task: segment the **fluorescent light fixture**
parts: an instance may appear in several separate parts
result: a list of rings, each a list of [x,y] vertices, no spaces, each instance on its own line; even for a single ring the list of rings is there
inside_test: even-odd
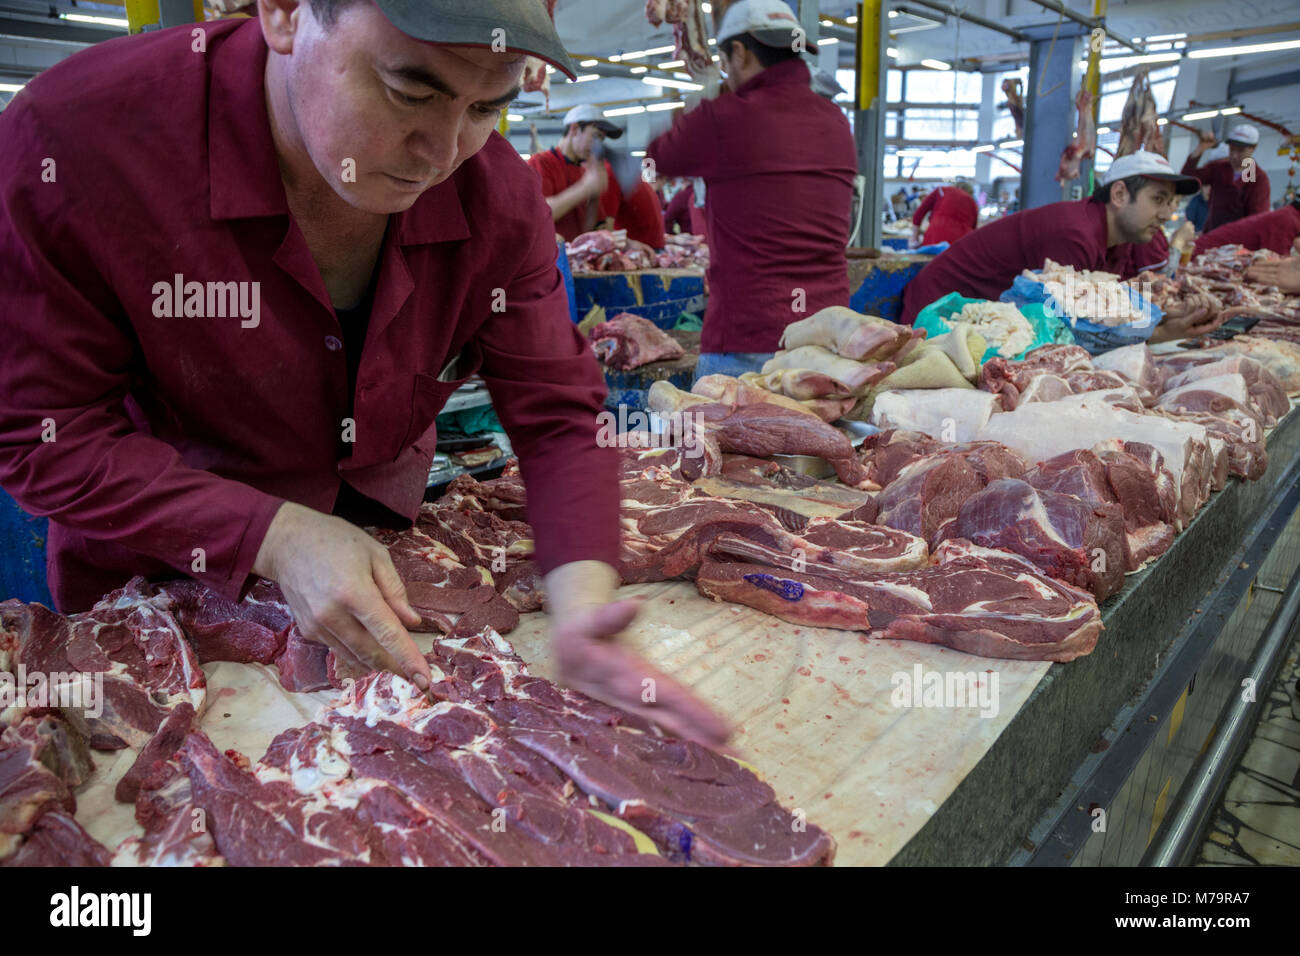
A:
[[[711,58],[713,62],[720,62],[720,57],[718,54],[714,54]]]
[[[1182,116],[1182,120],[1187,122],[1210,118],[1219,115],[1219,109],[1212,109],[1212,110],[1188,113]]]
[[[988,144],[990,145],[983,145],[972,148],[970,151],[976,153],[989,152],[995,149],[994,145]]]
[[[642,66],[638,66],[630,68],[630,73],[638,75],[644,73],[648,72],[648,67]]]
[[[546,67],[546,74],[552,74],[556,72],[555,67],[548,65]]]
[[[1224,108],[1219,111],[1220,115],[1234,115],[1242,112],[1242,107],[1232,107]]]
[[[531,158],[531,154],[527,153],[521,153],[520,156],[521,159],[526,161]]]
[[[1162,117],[1157,119],[1157,126],[1163,126],[1168,124],[1168,120]]]
[[[1268,43],[1254,44],[1231,47],[1187,51],[1187,56],[1192,59],[1196,59],[1255,54],[1300,48],[1300,40],[1291,40]]]
[[[952,68],[949,64],[942,61],[927,58],[920,61],[921,65],[925,66],[932,69],[941,70],[949,70]]]
[[[0,83],[0,92],[4,92],[15,93],[21,90],[25,84],[9,83]]]
[[[604,117],[613,117],[640,114],[646,112],[646,107],[637,105],[639,106],[635,106],[604,110]]]
[[[634,157],[645,157],[647,153],[645,150],[638,150],[636,151],[632,151],[630,155]]]
[[[886,49],[887,56],[894,58],[899,58],[899,51],[895,48],[891,47]]]
[[[646,108],[647,112],[658,112],[676,109],[683,108],[685,104],[679,101],[667,102],[649,104]]]
[[[581,61],[579,65],[582,67],[587,68],[592,67],[597,65],[599,61],[595,59],[587,59]]]
[[[820,20],[821,25],[829,26],[833,26],[835,24],[829,19],[824,18]]]
[[[577,77],[573,82],[576,83],[581,83],[588,82],[600,79],[600,74],[585,74]]]
[[[623,61],[623,56],[619,54],[614,54],[607,58],[611,62],[617,63]]]
[[[837,44],[840,42],[838,38],[832,37],[820,37],[816,42],[819,47]]]
[[[855,14],[846,18],[847,23],[856,25],[858,22],[858,18]]]
[[[60,14],[60,18],[71,22],[88,23],[118,27],[125,29],[129,29],[129,22],[125,19],[109,17],[78,14],[63,13],[65,14]]]
[[[1097,128],[1096,132],[1098,135],[1110,133],[1112,129],[1108,126],[1101,126]]]
[[[712,13],[712,3],[705,1],[701,5],[702,12],[706,13]]]
[[[655,77],[643,77],[641,82],[648,85],[659,87],[669,87],[679,89],[694,91],[702,91],[704,87],[700,84],[688,82],[680,80]]]
[[[1023,140],[1010,140],[997,144],[999,148],[1014,148],[1023,146],[1024,142]]]
[[[509,122],[522,122],[524,119],[523,115],[511,113],[506,117]]]
[[[1154,36],[1145,38],[1146,43],[1169,41],[1183,40],[1187,38],[1187,33],[1177,33],[1173,34]]]
[[[671,70],[681,68],[685,66],[685,62],[682,60],[672,60],[670,61],[661,62],[658,66],[659,69]]]
[[[897,11],[891,9],[888,12],[888,17],[892,19],[897,17],[899,15]]]

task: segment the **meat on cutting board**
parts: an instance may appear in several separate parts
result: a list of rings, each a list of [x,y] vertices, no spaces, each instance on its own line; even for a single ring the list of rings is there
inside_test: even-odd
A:
[[[597,356],[608,368],[630,370],[655,362],[681,359],[686,351],[678,342],[648,320],[629,313],[622,313],[592,328],[588,335]]]
[[[833,352],[837,356],[862,362],[887,360],[911,341],[912,328],[873,317],[865,316],[845,307],[831,306],[818,312],[808,318],[792,323],[784,330],[780,343],[782,349],[793,350],[806,346],[813,346]],[[781,367],[798,368],[796,364]]]
[[[966,539],[979,546],[1006,550],[1024,557],[1049,576],[1092,592],[1099,602],[1119,590],[1130,563],[1123,513],[1118,505],[1089,500],[1036,487],[1023,480],[1007,478],[993,482],[963,502],[955,518],[945,524],[938,534],[943,538]]]
[[[758,564],[705,563],[696,578],[697,587],[703,595],[751,606],[793,623],[870,632],[871,636],[932,643],[990,658],[1067,661],[1092,652],[1103,625],[1092,595],[1042,574],[1034,565],[1018,555],[982,548],[963,541],[946,541],[935,553],[936,564],[903,573],[838,578],[825,575],[782,571]]]

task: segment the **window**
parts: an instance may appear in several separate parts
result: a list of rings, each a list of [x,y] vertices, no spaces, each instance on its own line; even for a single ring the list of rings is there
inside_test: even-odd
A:
[[[908,140],[926,141],[928,140],[971,141],[976,138],[978,129],[977,111],[967,110],[909,109],[905,111],[903,126],[903,139]]]

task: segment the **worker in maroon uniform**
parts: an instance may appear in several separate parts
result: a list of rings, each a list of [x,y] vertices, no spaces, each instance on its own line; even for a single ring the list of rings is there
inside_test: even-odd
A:
[[[1100,176],[1097,188],[1089,199],[1054,203],[1013,214],[983,226],[951,246],[923,268],[904,290],[902,321],[911,323],[922,308],[954,291],[968,297],[996,300],[1025,269],[1040,270],[1047,258],[1083,270],[1109,271],[1127,280],[1145,269],[1157,268],[1168,259],[1168,246],[1161,225],[1170,219],[1178,194],[1188,195],[1197,189],[1196,179],[1177,174],[1159,154],[1142,151],[1119,158]],[[1218,326],[1219,318],[1199,312],[1165,319],[1153,334],[1153,341],[1201,335]]]
[[[1216,144],[1213,132],[1202,131],[1199,143],[1189,155],[1182,168],[1183,174],[1195,176],[1201,184],[1210,185],[1209,212],[1203,229],[1207,233],[1225,224],[1270,210],[1270,186],[1268,176],[1252,158],[1259,141],[1258,129],[1250,124],[1239,124],[1230,131],[1227,138],[1228,157],[1210,162],[1198,168],[1197,163],[1203,153]]]
[[[1293,250],[1300,253],[1300,194],[1293,201],[1275,210],[1257,214],[1225,224],[1205,234],[1196,243],[1194,252],[1198,255],[1218,246],[1233,244],[1239,244],[1250,250],[1268,249],[1280,255],[1289,255]]]
[[[619,191],[620,199],[613,225],[615,230],[626,230],[629,240],[641,243],[653,250],[662,250],[665,245],[665,227],[663,206],[653,186],[643,179],[639,179],[634,189],[626,195]]]
[[[951,186],[940,186],[933,189],[913,214],[913,237],[919,245],[931,245],[944,242],[953,243],[976,229],[980,212],[973,196],[973,188],[969,182],[961,181]],[[920,228],[928,215],[929,221],[922,240]]]
[[[847,249],[857,152],[843,112],[812,89],[809,70],[795,50],[806,43],[790,8],[779,0],[740,0],[728,7],[718,32],[720,65],[726,76],[726,90],[676,118],[671,130],[655,140],[646,151],[660,176],[702,176],[707,188],[707,231],[711,260],[708,275],[710,295],[702,333],[698,374],[736,374],[760,368],[776,349],[785,327],[830,305],[848,305]]]
[[[301,628],[356,668],[389,668],[427,689],[433,676],[406,629],[419,621],[388,553],[357,524],[409,525],[419,511],[434,450],[434,416],[471,373],[483,376],[520,460],[547,598],[552,642],[561,679],[680,732],[718,742],[726,729],[683,689],[610,640],[635,616],[635,602],[614,600],[619,536],[616,452],[595,441],[606,388],[588,345],[569,320],[548,211],[531,172],[496,129],[501,110],[518,95],[526,53],[573,71],[543,6],[532,0],[317,0],[260,0],[257,18],[217,21],[99,43],[40,74],[0,113],[0,339],[0,484],[30,513],[49,516],[49,585],[60,610],[80,611],[136,574],[158,579],[189,574],[235,601],[261,576],[278,582]],[[656,677],[656,704],[641,702],[646,675]]]
[[[601,157],[599,143],[622,136],[623,130],[607,121],[599,108],[591,105],[581,105],[569,110],[564,119],[565,133],[557,146],[530,156],[528,163],[541,178],[543,195],[551,211],[557,233],[567,241],[594,230],[606,219],[616,215],[620,194],[609,163]]]
[[[679,181],[679,185],[666,206],[664,213],[666,231],[701,235],[705,233],[704,210],[697,203],[697,191],[699,184],[697,180],[688,178]]]

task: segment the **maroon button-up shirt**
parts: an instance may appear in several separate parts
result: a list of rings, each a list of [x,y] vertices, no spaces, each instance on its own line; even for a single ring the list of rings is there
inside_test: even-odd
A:
[[[1209,209],[1204,228],[1206,233],[1230,222],[1268,211],[1271,188],[1267,174],[1256,164],[1252,181],[1245,181],[1242,170],[1234,168],[1229,159],[1214,160],[1200,167],[1196,166],[1200,158],[1189,155],[1181,170],[1182,174],[1196,177],[1203,185],[1210,185]]]
[[[569,319],[550,218],[532,172],[497,134],[452,176],[392,219],[382,248],[354,403],[350,404],[344,338],[318,269],[288,208],[269,127],[263,80],[267,51],[257,20],[207,23],[207,53],[192,53],[190,27],[103,42],[40,74],[0,116],[0,484],[29,512],[50,517],[50,588],[62,610],[82,609],[135,573],[157,576],[192,575],[232,598],[242,592],[273,513],[287,499],[329,513],[344,482],[407,519],[418,513],[435,444],[434,418],[456,386],[474,371],[483,376],[521,462],[542,570],[580,559],[617,560],[616,452],[596,447],[595,417],[606,393],[598,364]],[[250,316],[221,314],[209,285],[239,282]],[[351,454],[340,460],[340,440],[349,411],[356,424]],[[178,282],[193,315],[166,309]],[[188,282],[205,283],[203,297],[188,296]]]
[[[702,352],[774,352],[785,327],[823,308],[849,303],[846,249],[849,237],[856,150],[847,121],[840,109],[811,90],[807,65],[797,59],[767,68],[733,93],[727,92],[676,118],[672,128],[647,148],[659,176],[699,176],[706,180],[710,294],[701,339]]]
[[[1112,271],[1124,279],[1132,278],[1145,268],[1155,268],[1168,259],[1168,245],[1162,231],[1148,244],[1122,244],[1109,248],[1105,204],[1091,199],[1053,203],[1020,212],[986,224],[960,239],[924,267],[905,288],[901,321],[910,324],[921,309],[949,293],[958,292],[967,297],[996,300],[1024,269],[1040,270],[1047,258],[1080,269]]]

